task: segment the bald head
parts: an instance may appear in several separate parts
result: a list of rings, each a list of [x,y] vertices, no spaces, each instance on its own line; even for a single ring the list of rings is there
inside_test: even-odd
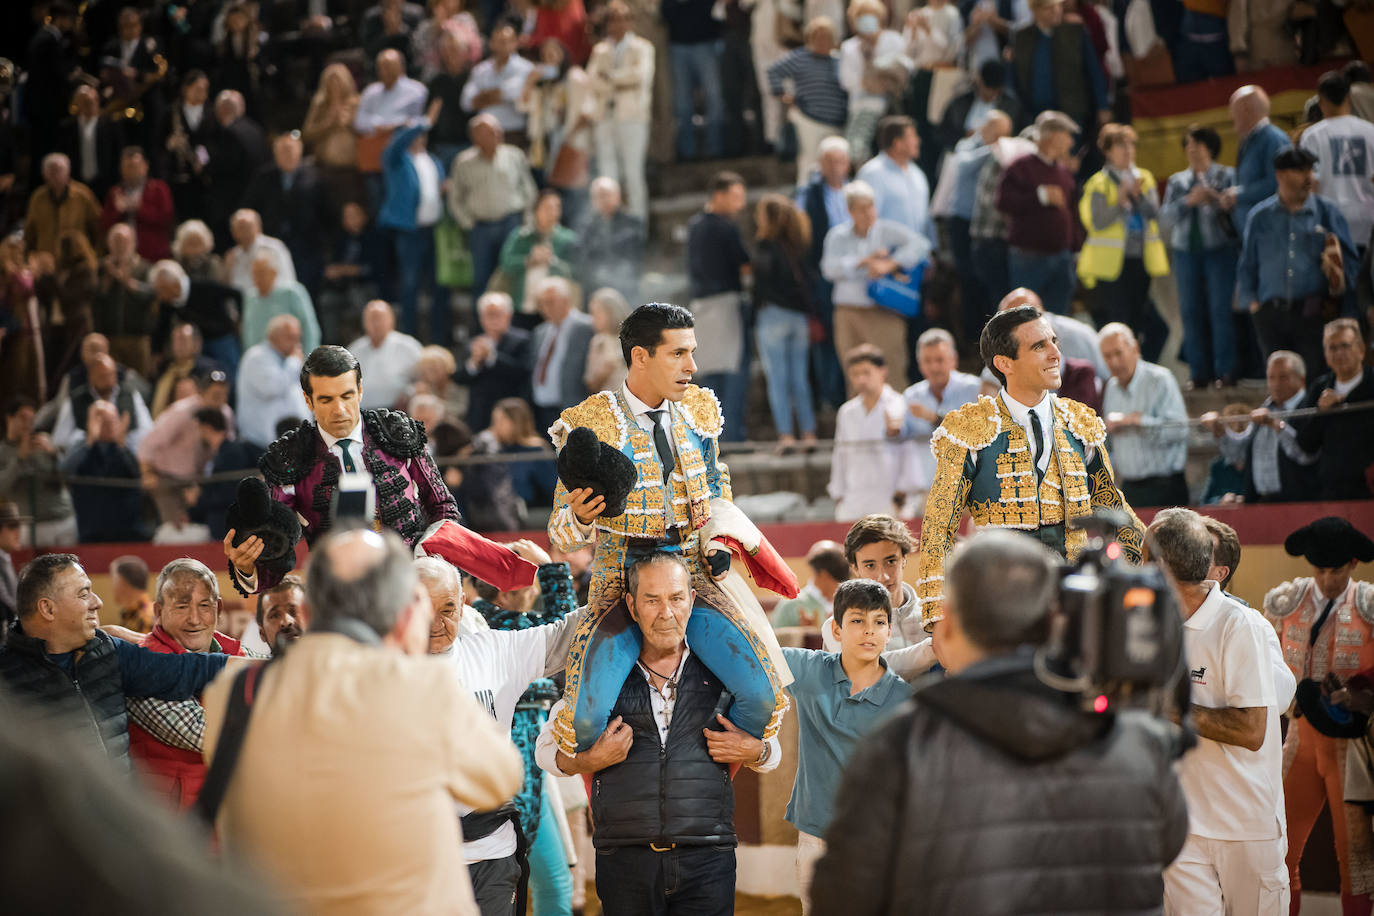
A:
[[[99,354],[93,358],[88,367],[88,374],[90,387],[94,392],[103,396],[109,396],[113,391],[117,382],[117,366],[113,359],[106,354]]]
[[[363,329],[374,347],[379,347],[390,333],[395,329],[396,321],[393,309],[385,300],[371,300],[364,308],[362,319]]]
[[[999,110],[989,112],[980,129],[980,136],[984,144],[990,146],[1005,137],[1010,136],[1013,125],[1011,119],[1007,113]]]
[[[1252,84],[1240,87],[1232,95],[1229,102],[1229,112],[1237,135],[1242,137],[1250,132],[1260,121],[1270,114],[1270,99],[1261,87]]]
[[[1010,309],[1030,305],[1043,312],[1044,310],[1043,303],[1040,297],[1034,291],[1024,287],[1020,287],[1009,292],[1000,302],[997,309],[998,312],[1006,311]]]
[[[110,347],[108,337],[98,332],[93,332],[83,337],[81,345],[81,360],[88,370],[95,358],[101,355],[108,355]]]
[[[376,61],[376,71],[378,79],[386,88],[390,89],[404,73],[404,60],[401,54],[393,49],[387,49],[378,54]]]
[[[284,357],[290,356],[299,349],[301,341],[301,329],[299,321],[292,315],[283,314],[276,316],[269,321],[267,326],[266,337],[268,344],[279,354]]]

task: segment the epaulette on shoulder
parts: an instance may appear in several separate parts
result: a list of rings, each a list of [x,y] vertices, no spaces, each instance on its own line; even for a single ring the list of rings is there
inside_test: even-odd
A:
[[[316,458],[316,432],[314,424],[307,420],[301,422],[299,426],[284,433],[270,445],[259,461],[259,467],[268,485],[280,487],[292,486],[302,480],[313,466]]]
[[[1054,397],[1053,402],[1060,421],[1068,430],[1086,446],[1099,447],[1104,444],[1106,436],[1105,425],[1092,408],[1087,405],[1072,399],[1061,397]]]
[[[979,451],[991,444],[1001,431],[1001,417],[995,397],[984,396],[947,414],[940,426],[932,436],[932,449],[940,439],[947,439],[957,445],[970,451]]]
[[[709,389],[694,385],[690,385],[680,404],[686,423],[699,435],[706,438],[717,439],[723,430],[723,416],[720,403],[715,394]]]
[[[400,411],[385,409],[365,409],[362,413],[363,422],[367,431],[385,453],[395,458],[408,459],[417,457],[424,452],[427,439],[423,423]]]
[[[1360,581],[1356,583],[1355,605],[1358,613],[1365,622],[1374,624],[1374,583]]]
[[[1312,579],[1306,577],[1300,577],[1282,583],[1272,589],[1265,595],[1262,607],[1265,617],[1272,623],[1276,625],[1295,610]]]
[[[613,392],[602,391],[563,411],[557,421],[549,428],[548,433],[556,449],[561,451],[569,433],[577,427],[587,427],[595,433],[598,439],[618,449],[623,448],[629,434]]]

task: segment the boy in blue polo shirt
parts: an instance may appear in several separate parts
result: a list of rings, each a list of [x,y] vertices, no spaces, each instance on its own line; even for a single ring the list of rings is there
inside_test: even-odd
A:
[[[891,633],[891,604],[888,589],[872,579],[852,579],[841,584],[833,597],[834,616],[824,623],[840,646],[840,653],[787,647],[781,649],[795,680],[787,689],[794,699],[799,725],[799,756],[793,791],[786,810],[786,820],[798,829],[797,868],[803,915],[809,912],[812,870],[825,849],[822,837],[831,819],[835,794],[855,744],[912,696],[910,687],[893,669],[910,678],[930,668],[935,660],[929,639],[882,657]]]

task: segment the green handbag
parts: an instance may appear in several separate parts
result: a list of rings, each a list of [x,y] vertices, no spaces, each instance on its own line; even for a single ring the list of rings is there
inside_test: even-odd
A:
[[[436,274],[439,285],[452,288],[462,288],[471,287],[473,280],[473,261],[465,232],[452,217],[445,217],[434,227]]]

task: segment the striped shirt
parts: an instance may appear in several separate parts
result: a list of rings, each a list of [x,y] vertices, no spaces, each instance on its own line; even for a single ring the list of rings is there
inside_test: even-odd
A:
[[[796,104],[803,115],[817,122],[838,127],[845,125],[847,114],[848,94],[839,83],[838,72],[839,61],[836,55],[816,55],[804,47],[795,49],[769,66],[767,72],[770,93],[775,96],[784,95],[784,81],[791,80],[794,85],[793,93]]]

